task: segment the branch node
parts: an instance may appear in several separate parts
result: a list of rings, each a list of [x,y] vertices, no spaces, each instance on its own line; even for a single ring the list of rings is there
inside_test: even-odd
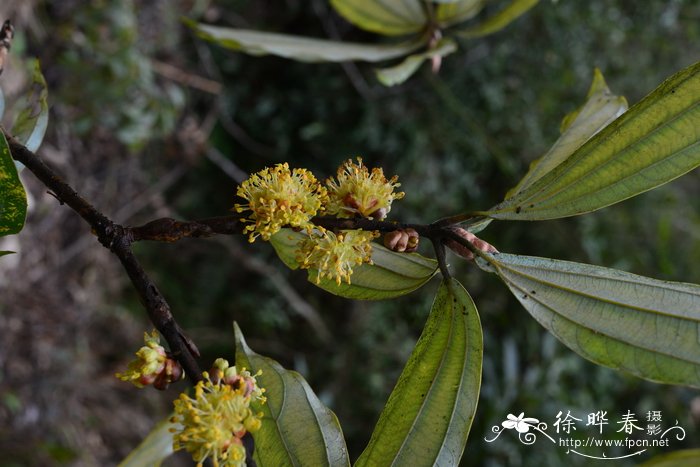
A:
[[[51,196],[55,198],[59,203],[60,205],[64,205],[65,204],[64,202],[57,194],[50,190],[47,190],[46,193]]]

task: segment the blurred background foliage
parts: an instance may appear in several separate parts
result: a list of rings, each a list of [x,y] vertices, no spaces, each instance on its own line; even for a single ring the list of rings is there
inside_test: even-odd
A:
[[[277,58],[235,54],[197,40],[177,19],[183,15],[215,24],[366,42],[376,38],[347,24],[323,0],[39,1],[3,3],[0,13],[14,19],[23,56],[39,56],[49,84],[52,119],[42,153],[76,188],[117,221],[134,225],[162,216],[194,218],[226,214],[233,205],[236,185],[249,173],[284,160],[328,177],[344,159],[361,155],[367,164],[398,175],[407,197],[394,205],[391,218],[428,223],[445,215],[493,206],[557,138],[560,119],[583,102],[595,67],[601,68],[611,89],[635,103],[665,78],[700,59],[700,4],[695,0],[545,1],[505,30],[485,39],[461,43],[460,51],[446,58],[438,76],[425,69],[399,88],[380,87],[368,65],[302,64]],[[136,393],[110,378],[130,358],[148,324],[138,300],[110,254],[101,250],[79,222],[24,173],[33,201],[28,226],[19,239],[17,260],[0,263],[0,334],[0,465],[105,465],[120,461],[158,419],[167,416],[172,395]],[[353,459],[359,454],[425,322],[437,281],[404,298],[385,302],[352,302],[331,296],[305,281],[306,273],[287,271],[268,245],[239,238],[218,238],[177,244],[139,244],[136,251],[169,301],[177,318],[203,352],[205,362],[233,354],[232,320],[238,321],[252,349],[301,372],[341,421]],[[452,256],[452,267],[479,307],[485,335],[484,387],[462,465],[485,466],[587,465],[587,460],[545,443],[525,447],[509,432],[490,445],[483,440],[510,412],[552,423],[560,410],[584,419],[587,413],[606,409],[611,423],[606,433],[613,438],[620,415],[631,409],[641,421],[648,410],[661,410],[667,427],[677,419],[688,435],[671,447],[700,447],[700,402],[697,391],[649,383],[587,362],[561,345],[528,316],[499,281]],[[700,283],[700,185],[697,171],[669,185],[607,209],[578,218],[535,223],[493,223],[482,237],[503,251],[592,263],[668,280]],[[13,78],[9,70],[1,83],[10,100]],[[574,436],[593,435],[591,429],[581,426]],[[644,456],[666,452],[671,449],[650,449]],[[607,456],[627,454],[609,449]]]

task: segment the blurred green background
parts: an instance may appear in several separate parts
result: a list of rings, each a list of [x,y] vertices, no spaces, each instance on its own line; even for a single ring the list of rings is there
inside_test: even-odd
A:
[[[39,56],[48,81],[52,111],[47,141],[39,152],[99,208],[119,222],[134,225],[162,216],[194,218],[227,214],[233,205],[236,185],[246,174],[281,161],[313,170],[320,179],[331,175],[343,160],[356,156],[399,177],[407,197],[393,205],[392,218],[427,223],[446,215],[493,206],[556,139],[561,118],[583,102],[595,67],[600,67],[611,89],[634,103],[670,75],[700,59],[700,4],[695,0],[545,1],[505,30],[486,39],[462,42],[459,52],[445,58],[438,76],[425,69],[400,87],[384,88],[375,81],[371,67],[363,64],[303,64],[272,57],[253,58],[201,42],[178,22],[183,15],[213,24],[366,42],[380,40],[347,24],[322,0],[116,1],[36,1],[3,3],[0,13],[14,20],[18,31],[10,69],[0,82],[10,101],[22,86],[21,57]],[[116,463],[167,413],[178,388],[165,395],[131,391],[110,377],[130,359],[148,325],[139,301],[120,270],[69,211],[58,207],[29,173],[23,175],[33,199],[27,229],[19,236],[18,260],[0,262],[0,336],[0,465],[107,465]],[[203,351],[205,362],[233,354],[232,320],[237,320],[252,348],[303,374],[320,397],[338,414],[353,460],[368,441],[379,413],[421,331],[438,284],[436,279],[405,298],[384,302],[353,302],[330,296],[305,281],[305,273],[286,270],[268,245],[238,237],[165,244],[138,244],[137,253],[169,301],[178,320]],[[592,460],[574,456],[542,439],[528,447],[506,432],[493,444],[483,440],[510,413],[535,417],[551,425],[560,410],[584,418],[589,412],[608,411],[612,439],[621,415],[631,409],[641,420],[649,410],[661,410],[665,427],[677,421],[686,431],[686,439],[614,465],[629,465],[681,447],[700,447],[700,399],[696,390],[653,384],[592,364],[569,351],[528,316],[499,280],[452,256],[451,267],[478,304],[484,331],[485,358],[480,402],[462,466],[589,465]],[[668,280],[700,283],[700,178],[696,171],[664,187],[590,215],[570,219],[533,223],[494,222],[481,236],[502,251],[592,263]],[[575,436],[585,437],[594,433],[581,425]],[[486,11],[496,11],[503,2],[494,2]],[[628,453],[609,449],[607,457]],[[428,244],[420,252],[433,255]]]

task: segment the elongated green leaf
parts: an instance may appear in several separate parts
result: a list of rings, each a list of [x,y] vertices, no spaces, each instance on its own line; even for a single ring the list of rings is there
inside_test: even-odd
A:
[[[26,216],[27,202],[25,190],[18,176],[17,170],[13,161],[7,141],[4,134],[0,131],[0,236],[15,234],[22,230]]]
[[[613,95],[607,85],[600,70],[596,68],[594,72],[594,77],[584,105],[564,118],[561,128],[562,135],[548,152],[541,158],[532,163],[528,172],[516,187],[507,195],[506,199],[526,189],[548,172],[552,170],[570,156],[589,139],[627,110],[628,106],[625,97]]]
[[[356,467],[367,466],[409,465],[413,466],[458,465],[461,458],[475,412],[481,384],[481,371],[483,352],[482,333],[478,313],[471,298],[459,282],[453,279],[445,279],[439,289],[423,332],[380,417],[368,445],[356,463]]]
[[[177,426],[170,422],[169,418],[158,423],[150,433],[144,439],[119,465],[119,467],[137,467],[150,466],[157,467],[161,465],[162,461],[173,453],[173,435],[169,430]]]
[[[486,0],[463,0],[449,3],[444,2],[437,7],[436,14],[436,18],[438,22],[443,28],[469,19],[475,16],[483,9]]]
[[[570,348],[584,357],[596,363],[625,371],[649,380],[700,387],[700,285],[669,282],[652,279],[608,268],[550,259],[504,254],[484,255],[490,266],[482,266],[497,273],[528,312],[548,330]]]
[[[353,273],[351,277],[351,284],[343,283],[339,285],[334,281],[324,278],[317,282],[317,270],[309,270],[308,280],[319,287],[333,294],[347,298],[373,300],[389,299],[409,293],[425,284],[435,273],[437,269],[437,262],[414,253],[396,253],[377,244],[373,244],[372,260],[374,264],[364,264],[353,268]],[[284,229],[272,237],[270,241],[281,260],[291,269],[296,269],[300,266],[296,260],[297,246],[300,240],[304,238],[304,234],[287,229]]]
[[[337,62],[357,60],[372,62],[376,62],[403,56],[423,45],[421,41],[413,41],[390,45],[373,45],[308,38],[281,34],[212,26],[188,21],[185,22],[194,29],[200,37],[224,47],[254,55],[264,55],[269,54],[304,62]]]
[[[254,435],[255,445],[254,459],[259,467],[310,466],[350,466],[349,459],[341,428],[334,413],[322,404],[301,375],[294,371],[285,370],[280,364],[269,358],[257,354],[248,347],[238,326],[234,323],[236,346],[236,366],[240,368],[244,367],[253,373],[263,371],[257,378],[258,384],[265,389],[266,403],[262,405],[258,403],[252,404],[254,411],[263,413],[262,426]]]
[[[512,197],[482,214],[496,219],[515,220],[540,220],[572,216],[596,210],[631,197],[673,180],[700,165],[700,62],[679,72],[661,84],[658,88],[589,140],[562,163],[529,186]]]
[[[456,43],[449,39],[443,39],[435,48],[419,54],[410,55],[402,62],[397,65],[390,67],[376,70],[377,77],[380,82],[386,86],[393,86],[404,82],[417,71],[424,61],[436,57],[443,57],[452,53],[457,50]]]
[[[36,59],[32,59],[29,64],[32,81],[28,94],[23,104],[23,108],[19,114],[12,128],[13,135],[32,152],[36,152],[40,146],[45,134],[48,123],[49,112],[48,107],[48,92],[47,85],[41,70],[39,61]]]
[[[477,38],[492,34],[501,30],[535,6],[540,0],[513,0],[510,4],[498,13],[475,26],[460,30],[458,35],[464,38]]]
[[[389,36],[410,34],[419,32],[423,30],[428,20],[426,13],[426,7],[421,0],[331,0],[331,4],[336,11],[351,23],[360,28],[376,33]]]
[[[700,463],[700,449],[686,449],[656,456],[641,464],[642,467],[697,467]]]

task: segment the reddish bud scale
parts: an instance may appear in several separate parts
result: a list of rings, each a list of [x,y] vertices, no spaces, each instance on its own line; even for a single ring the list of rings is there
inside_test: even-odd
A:
[[[384,239],[384,246],[389,249],[396,252],[412,252],[416,251],[419,243],[419,234],[413,229],[401,229],[385,234]]]
[[[487,253],[498,253],[497,249],[488,243],[480,239],[467,230],[460,227],[453,227],[452,231],[473,245],[477,249]],[[474,253],[467,247],[453,240],[446,240],[445,245],[457,254],[465,259],[470,261],[474,260]]]

